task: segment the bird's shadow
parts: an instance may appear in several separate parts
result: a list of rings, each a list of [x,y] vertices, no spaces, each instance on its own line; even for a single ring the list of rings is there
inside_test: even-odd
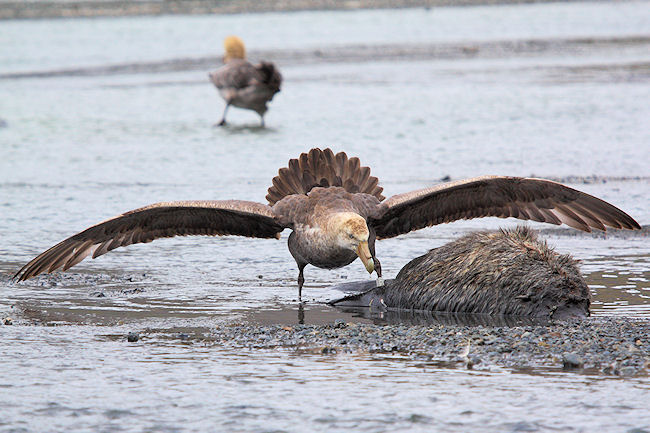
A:
[[[228,123],[224,125],[220,125],[217,123],[212,126],[215,131],[222,131],[227,134],[233,135],[246,134],[246,133],[258,135],[264,135],[276,133],[278,131],[274,128],[260,125],[261,124],[232,124]]]

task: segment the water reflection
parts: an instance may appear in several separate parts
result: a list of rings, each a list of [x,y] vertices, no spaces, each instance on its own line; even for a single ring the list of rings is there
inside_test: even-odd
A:
[[[360,317],[370,319],[376,324],[398,324],[421,325],[468,326],[481,326],[498,327],[505,326],[509,327],[531,325],[547,325],[550,321],[532,318],[511,316],[493,316],[481,314],[467,314],[451,313],[416,311],[375,311],[371,308],[351,307],[334,307],[345,313],[351,314],[355,317]]]

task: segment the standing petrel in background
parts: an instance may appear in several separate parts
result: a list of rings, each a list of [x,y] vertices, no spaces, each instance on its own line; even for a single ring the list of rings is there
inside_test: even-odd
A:
[[[274,95],[279,92],[283,77],[273,63],[263,61],[256,65],[251,64],[246,58],[245,47],[242,40],[236,36],[229,36],[224,41],[225,54],[223,60],[225,65],[209,75],[211,81],[216,86],[226,103],[222,118],[218,125],[226,125],[226,114],[230,105],[241,108],[249,109],[258,113],[261,118],[261,126],[264,126],[264,115],[267,110],[267,102],[271,101]]]
[[[266,197],[269,204],[237,200],[215,201],[185,201],[158,203],[128,212],[93,226],[55,245],[26,264],[15,276],[22,280],[61,268],[65,270],[78,263],[91,254],[95,258],[115,248],[137,243],[146,243],[158,238],[189,235],[235,235],[264,238],[279,238],[285,227],[292,230],[288,240],[288,247],[298,266],[299,297],[304,281],[303,270],[307,264],[328,269],[346,266],[359,257],[369,273],[376,271],[381,278],[381,268],[375,253],[375,240],[392,237],[429,226],[464,219],[492,216],[567,225],[588,232],[593,228],[605,231],[605,226],[639,230],[639,224],[627,214],[605,201],[555,182],[542,179],[496,176],[484,176],[444,184],[393,196],[385,200],[377,178],[370,175],[370,168],[361,166],[358,157],[348,158],[344,152],[335,154],[329,149],[313,149],[288,162],[274,179]]]

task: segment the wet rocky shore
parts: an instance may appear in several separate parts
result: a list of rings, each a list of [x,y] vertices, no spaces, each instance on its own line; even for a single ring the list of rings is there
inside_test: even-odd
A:
[[[385,0],[318,0],[314,1],[300,0],[267,1],[239,0],[141,0],[137,1],[121,0],[39,0],[35,1],[0,1],[0,19],[68,18],[79,17],[154,15],[185,14],[193,15],[204,14],[222,14],[317,10],[424,7],[459,6],[547,2],[551,0],[401,0],[397,1]]]
[[[501,367],[519,370],[524,369],[549,368],[591,374],[624,376],[647,376],[650,372],[650,321],[613,318],[593,318],[582,321],[558,322],[545,325],[505,326],[427,325],[347,323],[341,320],[325,325],[280,325],[262,326],[254,324],[225,324],[209,330],[179,330],[175,332],[147,330],[129,336],[130,343],[147,344],[148,339],[167,338],[191,344],[213,345],[241,350],[280,349],[312,354],[333,355],[346,353],[377,354],[392,354],[427,363],[466,368],[488,370]],[[128,336],[121,336],[126,341]]]

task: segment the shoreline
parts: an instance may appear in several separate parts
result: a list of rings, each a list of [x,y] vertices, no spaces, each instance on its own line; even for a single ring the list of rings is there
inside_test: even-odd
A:
[[[401,0],[397,1],[385,0],[297,0],[267,1],[263,2],[251,0],[145,0],[136,1],[122,0],[92,0],[54,1],[40,0],[36,1],[0,1],[0,20],[107,17],[142,16],[223,14],[257,13],[340,10],[422,8],[468,6],[483,6],[512,4],[555,3],[559,0]],[[589,0],[569,0],[574,3]]]
[[[301,49],[283,49],[251,50],[248,57],[253,61],[264,60],[275,62],[281,66],[332,63],[359,63],[385,61],[462,60],[516,58],[526,58],[552,53],[559,53],[576,55],[595,48],[614,51],[629,47],[637,49],[650,48],[650,37],[642,35],[633,35],[624,37],[583,37],[560,39],[529,39],[406,44],[352,45],[341,47],[325,47]],[[217,56],[212,55],[101,65],[91,65],[67,68],[0,72],[0,80],[85,76],[102,76],[132,74],[153,74],[211,70],[220,66]],[[586,72],[607,76],[624,77],[628,81],[646,79],[650,70],[650,62],[632,61],[624,64],[610,65],[600,62],[588,66],[550,65],[548,70],[562,69],[568,76]],[[601,183],[618,180],[605,176],[592,175],[588,176],[569,176],[562,179],[569,183]]]
[[[166,344],[203,347],[213,347],[237,352],[254,351],[275,351],[324,356],[377,355],[397,356],[423,365],[442,366],[446,368],[490,371],[497,369],[528,372],[545,369],[597,376],[650,377],[650,320],[631,317],[602,316],[534,324],[521,317],[493,317],[446,314],[438,314],[435,322],[420,316],[399,317],[400,321],[377,318],[368,323],[338,319],[321,324],[300,324],[291,319],[272,324],[261,324],[254,321],[228,322],[207,326],[201,324],[165,327],[152,327],[135,322],[109,333],[111,340],[131,345],[154,345],[162,341]],[[9,326],[15,330],[43,326],[78,326],[82,324],[41,321],[17,312],[1,311],[0,328]]]
[[[627,318],[598,317],[562,322],[552,322],[547,325],[500,326],[433,324],[424,325],[348,323],[340,319],[327,325],[292,324],[286,325],[226,324],[208,329],[186,329],[162,330],[144,329],[137,333],[140,344],[146,344],[147,340],[163,338],[185,344],[213,345],[238,350],[284,350],[328,356],[340,354],[392,354],[426,364],[437,364],[455,368],[486,370],[497,368],[520,370],[548,368],[584,374],[629,377],[646,377],[650,375],[650,321]],[[119,338],[127,342],[127,335]]]

